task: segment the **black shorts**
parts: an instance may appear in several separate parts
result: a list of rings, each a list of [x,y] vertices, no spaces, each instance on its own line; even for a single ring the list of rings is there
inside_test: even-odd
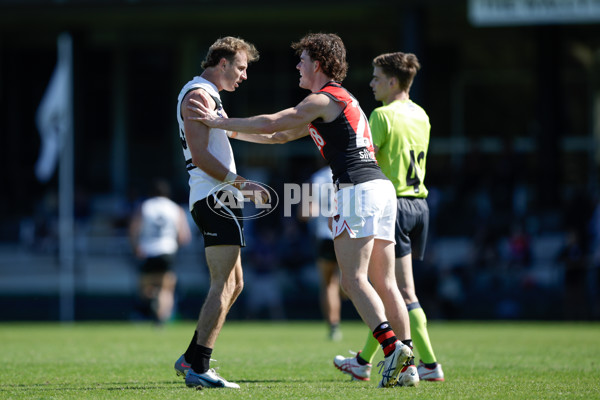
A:
[[[429,209],[426,200],[421,198],[399,197],[397,200],[397,212],[395,232],[395,238],[396,242],[395,249],[395,257],[399,258],[411,253],[414,259],[422,260],[424,256],[427,239],[429,222]]]
[[[170,271],[174,259],[174,255],[169,254],[153,257],[149,257],[143,261],[140,267],[140,271],[142,274],[159,273],[164,273]]]
[[[322,259],[329,261],[336,261],[336,258],[333,239],[319,239],[317,246],[317,258]]]
[[[210,195],[203,199],[196,202],[193,207],[191,213],[196,224],[202,233],[204,238],[204,246],[207,247],[219,245],[238,245],[245,248],[245,239],[243,229],[243,211],[238,202],[230,192],[221,191]],[[223,202],[222,199],[227,199],[227,202]]]

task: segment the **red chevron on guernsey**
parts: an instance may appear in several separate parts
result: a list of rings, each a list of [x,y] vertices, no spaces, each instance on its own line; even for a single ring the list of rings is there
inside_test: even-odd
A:
[[[315,93],[326,95],[336,102],[343,106],[343,110],[337,118],[330,122],[324,122],[320,120],[316,120],[309,124],[309,133],[322,155],[330,164],[334,177],[338,177],[342,174],[368,165],[378,169],[374,153],[372,138],[367,118],[360,107],[358,102],[346,89],[336,82],[328,82],[321,90]],[[352,178],[351,182],[355,183]]]

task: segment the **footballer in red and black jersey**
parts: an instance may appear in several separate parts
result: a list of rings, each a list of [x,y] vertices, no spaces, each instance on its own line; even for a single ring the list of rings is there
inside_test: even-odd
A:
[[[376,179],[387,179],[380,169],[375,158],[371,134],[367,119],[355,98],[337,82],[329,82],[316,94],[325,94],[335,101],[344,105],[343,112],[333,121],[326,123],[318,119],[309,124],[309,132],[322,155],[328,162],[332,170],[334,184],[357,184]]]

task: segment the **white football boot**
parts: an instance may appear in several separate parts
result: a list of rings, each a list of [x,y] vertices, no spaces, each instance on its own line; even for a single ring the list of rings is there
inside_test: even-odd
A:
[[[382,378],[377,387],[391,387],[396,385],[400,374],[404,368],[410,365],[412,359],[414,359],[413,353],[409,346],[404,345],[400,340],[395,343],[395,349],[392,354],[391,354],[378,364]]]
[[[340,355],[338,355],[333,359],[334,366],[344,373],[352,376],[352,380],[369,381],[372,365],[370,362],[365,365],[358,364],[357,358],[360,353],[359,351],[356,356],[347,358]]]
[[[426,367],[424,363],[420,360],[417,370],[419,375],[420,380],[427,381],[436,381],[440,382],[444,381],[444,373],[442,369],[442,365],[438,363],[436,367],[432,369]]]
[[[398,381],[396,386],[417,387],[420,381],[418,372],[417,367],[413,365],[404,366],[401,371],[398,377]]]
[[[185,382],[188,387],[200,389],[205,388],[233,388],[238,389],[241,387],[235,383],[229,382],[217,374],[215,370],[211,368],[206,372],[201,374],[197,373],[190,368],[187,373],[185,378]]]

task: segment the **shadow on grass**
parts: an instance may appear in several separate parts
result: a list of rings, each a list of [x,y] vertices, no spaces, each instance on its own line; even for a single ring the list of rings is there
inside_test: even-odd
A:
[[[48,383],[26,384],[0,384],[0,393],[4,392],[19,391],[26,391],[30,390],[35,391],[53,391],[57,390],[64,391],[71,391],[116,390],[146,390],[171,388],[177,386],[186,387],[182,382],[172,381],[160,381],[151,383],[122,382],[94,383],[86,386],[73,384],[74,383]]]
[[[78,391],[90,392],[91,391],[130,391],[172,389],[180,388],[189,390],[182,381],[170,380],[164,380],[150,383],[144,382],[97,382],[86,385],[82,385],[70,383],[52,383],[48,382],[44,383],[20,384],[0,384],[0,398],[3,398],[2,393],[11,393],[20,392],[25,393],[29,392]],[[253,385],[288,384],[292,385],[304,382],[309,383],[306,379],[243,379],[234,381],[237,383]],[[339,383],[339,381],[333,379],[324,381],[330,383]]]

